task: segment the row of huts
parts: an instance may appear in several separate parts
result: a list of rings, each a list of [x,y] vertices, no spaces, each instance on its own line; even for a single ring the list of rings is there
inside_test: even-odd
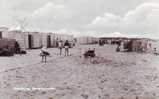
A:
[[[42,48],[40,47],[44,46],[48,48],[52,47],[56,47],[58,46],[58,42],[62,40],[62,41],[66,41],[67,40],[72,43],[85,44],[94,44],[98,43],[98,40],[100,39],[93,37],[88,36],[82,37],[76,37],[75,39],[73,35],[62,34],[56,33],[50,33],[34,32],[24,32],[20,30],[9,30],[8,28],[4,27],[0,27],[0,38],[11,39],[16,40],[18,43],[21,49],[31,49]]]
[[[153,46],[151,46],[153,42],[151,39],[145,38],[141,38],[123,37],[102,37],[100,38],[88,36],[78,37],[74,38],[74,36],[72,35],[63,34],[55,33],[51,33],[33,32],[24,32],[20,30],[9,30],[8,28],[4,27],[0,27],[0,38],[12,39],[17,41],[21,49],[33,49],[40,48],[43,46],[48,47],[46,48],[56,47],[58,46],[58,42],[62,40],[62,41],[66,41],[67,40],[70,42],[80,44],[95,44],[99,43],[106,44],[117,44],[125,46],[123,47],[130,50],[131,51],[145,51],[152,47]]]
[[[75,40],[74,39],[73,35],[60,34],[54,33],[48,33],[32,32],[25,32],[18,30],[4,30],[4,27],[3,30],[0,28],[0,38],[11,39],[13,39],[17,41],[20,47],[20,48],[25,49],[31,49],[42,48],[40,47],[44,46],[48,48],[53,47],[57,47],[58,41],[62,40],[63,41],[67,41],[65,40],[71,41]]]

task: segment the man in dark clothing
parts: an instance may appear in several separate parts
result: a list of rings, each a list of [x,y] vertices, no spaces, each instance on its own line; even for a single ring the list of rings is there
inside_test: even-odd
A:
[[[20,47],[18,43],[19,42],[15,42],[15,53],[19,54],[20,52]]]
[[[69,43],[67,39],[65,43],[64,42],[65,52],[65,56],[68,56],[69,54]]]

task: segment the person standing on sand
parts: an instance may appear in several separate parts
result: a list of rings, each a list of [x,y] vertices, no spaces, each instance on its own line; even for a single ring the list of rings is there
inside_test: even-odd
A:
[[[152,45],[153,44],[149,43],[147,49],[148,49],[147,52],[149,53],[153,53]]]
[[[116,52],[120,52],[120,44],[117,44]]]
[[[63,46],[62,41],[61,39],[58,44],[58,47],[60,51],[60,57],[62,54],[62,50]]]
[[[69,43],[67,39],[64,44],[65,50],[65,56],[68,56],[69,54]]]
[[[124,41],[121,41],[120,46],[120,51],[124,51]]]

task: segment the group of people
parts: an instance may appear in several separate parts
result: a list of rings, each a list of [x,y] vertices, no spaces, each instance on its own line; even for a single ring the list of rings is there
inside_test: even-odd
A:
[[[62,55],[62,50],[64,47],[65,51],[65,56],[69,56],[69,50],[70,44],[68,40],[67,40],[63,43],[62,39],[60,42],[59,40],[58,47],[60,51],[60,55]]]
[[[68,40],[66,40],[63,44],[63,42],[61,39],[58,43],[58,46],[60,57],[62,54],[63,47],[65,50],[65,56],[69,56],[69,52],[70,44]],[[47,56],[50,56],[50,54],[47,50],[46,47],[42,47],[40,55],[42,58],[42,62],[46,62],[47,60]]]

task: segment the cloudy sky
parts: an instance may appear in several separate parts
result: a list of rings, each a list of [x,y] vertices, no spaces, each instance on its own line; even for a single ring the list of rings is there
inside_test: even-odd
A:
[[[138,35],[154,37],[159,37],[159,0],[0,0],[0,26],[17,27],[20,23],[24,24],[25,28],[29,30],[36,31],[55,32],[72,33],[76,35],[92,35],[94,36],[109,35],[113,33],[119,34],[130,35]]]

